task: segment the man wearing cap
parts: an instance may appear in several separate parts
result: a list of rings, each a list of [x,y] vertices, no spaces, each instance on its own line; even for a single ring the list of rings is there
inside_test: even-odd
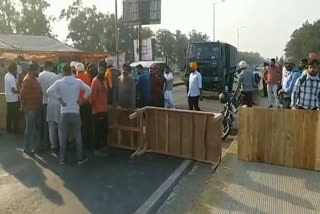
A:
[[[105,155],[100,150],[107,146],[108,126],[108,90],[107,83],[105,79],[105,70],[101,68],[100,68],[98,72],[98,74],[93,80],[91,87],[92,91],[91,95],[92,113],[94,118],[95,124],[95,136],[96,140],[95,145],[95,155],[100,156]]]
[[[139,64],[136,67],[138,75],[138,77],[136,85],[136,93],[137,97],[136,98],[136,104],[137,108],[141,108],[152,105],[151,104],[151,94],[150,79],[148,74],[143,70],[143,66]]]
[[[285,79],[286,85],[283,85],[283,87],[279,92],[279,96],[283,98],[282,99],[283,108],[290,108],[292,91],[293,91],[295,85],[297,80],[302,74],[301,70],[300,70],[295,67],[296,64],[296,60],[292,57],[288,57],[285,61],[285,65],[286,69],[289,73],[287,77]]]
[[[241,61],[239,64],[239,65],[241,72],[239,76],[239,80],[238,87],[237,91],[240,90],[242,95],[243,95],[242,100],[242,105],[246,105],[248,107],[252,107],[253,103],[253,93],[257,86],[254,78],[254,74],[253,71],[247,69],[247,65],[246,61]]]
[[[84,99],[84,92],[82,89],[79,96],[79,100],[83,100],[83,103],[80,104],[80,114],[82,127],[81,128],[83,144],[87,146],[88,147],[90,146],[90,142],[92,135],[92,125],[91,127],[92,119],[92,111],[90,101],[90,97]],[[77,73],[75,77],[79,79],[88,86],[91,87],[91,79],[89,75],[85,72],[85,68],[83,63],[77,63],[75,66]]]
[[[50,85],[50,79],[56,75],[54,72],[54,65],[52,61],[46,61],[44,64],[44,71],[39,74],[38,81],[40,85],[42,92],[43,96],[42,107],[42,120],[43,138],[44,148],[47,148],[49,143],[49,131],[48,124],[46,118],[47,114],[47,110],[48,98],[46,92]]]
[[[130,74],[131,69],[129,65],[125,64],[124,63],[122,73],[118,80],[118,84],[116,86],[114,93],[114,99],[113,103],[115,107],[119,107],[129,109],[135,109],[136,105],[136,87],[135,82],[131,75]]]
[[[199,98],[201,102],[202,100],[202,78],[201,74],[197,71],[198,69],[198,64],[196,63],[192,63],[190,64],[191,72],[189,78],[188,98],[189,108],[189,110],[192,110],[201,111],[199,105]]]
[[[113,98],[113,93],[115,86],[116,88],[117,81],[120,75],[120,73],[117,69],[113,68],[113,60],[109,58],[106,59],[107,69],[105,75],[105,79],[107,80],[108,88],[108,95],[109,99],[108,100],[109,104],[112,104]]]
[[[72,74],[75,75],[76,75],[77,71],[76,70],[76,65],[79,63],[77,61],[73,61],[70,63]]]

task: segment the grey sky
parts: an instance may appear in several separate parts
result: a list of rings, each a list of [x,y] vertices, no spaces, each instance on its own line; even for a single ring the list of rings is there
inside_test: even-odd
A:
[[[216,6],[216,39],[222,41],[228,42],[236,46],[237,44],[237,28],[240,28],[240,50],[245,51],[256,51],[260,53],[265,57],[270,57],[281,56],[287,42],[288,42],[293,31],[302,25],[302,23],[308,20],[312,22],[320,18],[320,0],[228,0]],[[206,33],[212,38],[213,13],[212,10],[213,0],[162,0],[162,25],[151,26],[153,30],[164,28],[174,31],[178,29],[187,34],[192,29]],[[100,11],[114,13],[114,0],[83,0],[87,6],[94,4],[98,7]],[[49,0],[52,7],[48,12],[55,16],[59,16],[61,9],[71,4],[74,0]],[[64,41],[67,34],[67,24],[63,22],[59,22],[54,25],[54,33],[58,34],[60,40]],[[118,0],[119,10],[119,16],[122,15],[122,0]]]

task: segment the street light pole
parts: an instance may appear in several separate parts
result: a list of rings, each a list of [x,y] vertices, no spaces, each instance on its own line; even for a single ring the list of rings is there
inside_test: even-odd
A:
[[[215,36],[216,32],[215,26],[216,27],[215,25],[216,23],[215,24],[216,20],[215,13],[215,8],[217,4],[225,2],[225,0],[222,0],[217,2],[213,1],[213,42],[217,41],[216,40]]]
[[[237,30],[237,48],[239,52],[240,49],[240,30],[246,28],[245,26],[241,26],[243,27],[238,27]]]
[[[118,5],[117,0],[115,0],[115,33],[116,51],[117,65],[117,69],[118,71],[120,66],[119,65],[119,41],[118,26]]]

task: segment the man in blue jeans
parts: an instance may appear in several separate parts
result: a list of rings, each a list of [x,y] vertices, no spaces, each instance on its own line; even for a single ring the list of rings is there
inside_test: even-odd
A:
[[[81,128],[80,109],[79,105],[86,99],[90,96],[91,92],[91,88],[83,82],[72,75],[71,67],[68,65],[63,66],[63,78],[55,82],[47,91],[48,96],[56,96],[60,102],[61,106],[61,115],[59,127],[60,149],[60,163],[62,166],[65,162],[66,142],[68,136],[74,137],[76,141],[77,153],[77,158],[78,164],[82,164],[88,160],[87,157],[83,156],[83,149],[81,133]],[[80,91],[84,91],[83,97],[79,100]]]
[[[42,93],[41,88],[36,78],[38,76],[40,69],[39,65],[36,63],[32,63],[28,68],[28,73],[25,77],[22,84],[22,88],[20,94],[21,107],[24,113],[25,113],[26,125],[24,139],[24,146],[23,151],[26,153],[35,153],[39,149],[40,141],[40,129],[41,113],[42,97]]]

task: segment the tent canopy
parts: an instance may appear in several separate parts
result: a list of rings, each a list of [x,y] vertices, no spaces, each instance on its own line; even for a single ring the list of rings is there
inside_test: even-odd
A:
[[[4,34],[0,34],[0,51],[24,52],[74,52],[78,53],[83,52],[79,50],[71,47],[63,43],[49,37],[45,36],[20,35]]]

